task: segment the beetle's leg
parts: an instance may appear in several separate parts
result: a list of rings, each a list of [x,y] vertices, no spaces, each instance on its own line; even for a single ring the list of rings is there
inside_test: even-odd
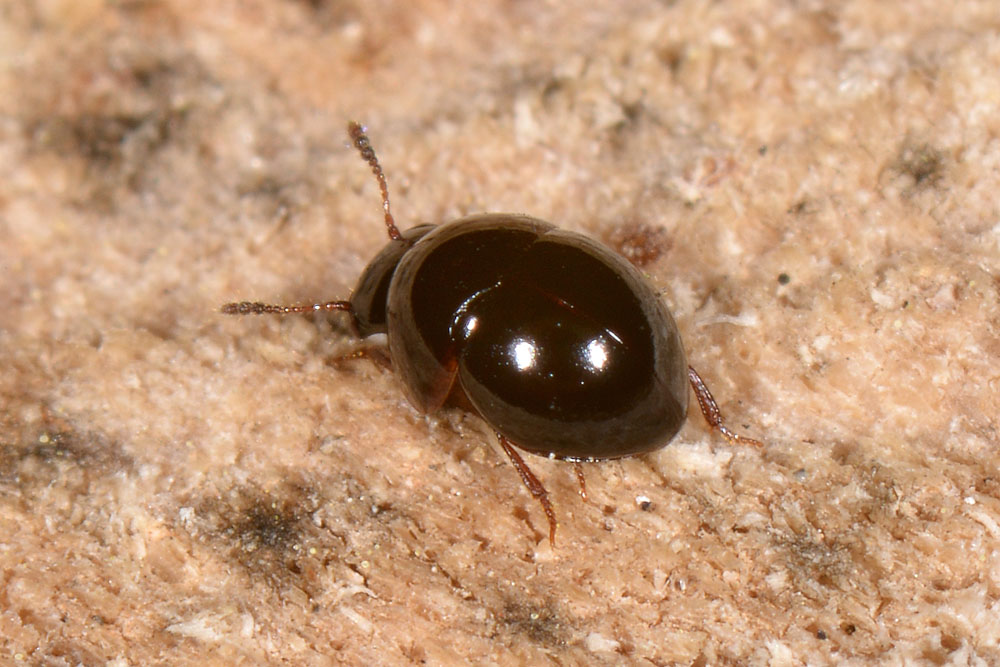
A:
[[[689,380],[693,389],[701,410],[710,427],[718,431],[733,445],[746,445],[760,447],[764,445],[759,441],[736,433],[725,426],[721,413],[715,400],[702,379],[693,367],[689,366],[688,371]]]
[[[499,433],[496,433],[499,443],[506,453],[520,476],[523,483],[530,493],[541,505],[547,517],[549,524],[549,537],[550,543],[554,548],[557,523],[554,511],[546,490],[544,486],[532,472],[525,463],[510,441]]]
[[[337,367],[344,363],[360,359],[366,359],[371,361],[382,370],[387,371],[392,371],[392,365],[391,358],[385,348],[381,346],[364,346],[356,349],[346,354],[334,357],[326,362],[332,366]]]
[[[575,461],[574,464],[575,473],[579,484],[581,497],[584,501],[588,500],[586,485],[583,468],[579,461]]]

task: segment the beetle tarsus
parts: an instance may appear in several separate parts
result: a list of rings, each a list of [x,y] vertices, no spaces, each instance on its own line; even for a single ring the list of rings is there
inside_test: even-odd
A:
[[[547,517],[549,525],[549,539],[551,546],[555,548],[555,539],[557,524],[556,517],[546,489],[539,479],[532,472],[516,450],[512,442],[499,433],[496,433],[499,443],[506,453],[520,476],[523,483],[530,493],[541,505]]]
[[[579,461],[574,461],[574,468],[578,483],[579,483],[580,495],[583,500],[587,502],[588,498],[586,487],[586,482],[582,465]]]
[[[700,376],[693,367],[688,366],[688,376],[702,413],[711,428],[717,431],[732,445],[762,447],[763,443],[750,437],[741,435],[733,431],[726,426],[722,417],[721,412],[713,396]]]
[[[387,351],[384,347],[372,346],[360,347],[348,353],[331,358],[327,363],[332,366],[337,367],[343,364],[361,359],[366,359],[371,361],[380,369],[384,371],[392,371],[392,365],[391,358]]]

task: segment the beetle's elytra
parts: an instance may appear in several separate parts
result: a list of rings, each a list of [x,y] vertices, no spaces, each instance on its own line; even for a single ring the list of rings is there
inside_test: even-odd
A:
[[[761,445],[758,441],[734,433],[725,426],[716,403],[699,375],[688,365],[677,326],[653,287],[628,261],[597,241],[528,216],[511,214],[476,214],[439,226],[423,224],[401,233],[391,215],[386,179],[362,126],[353,122],[348,125],[349,136],[378,179],[389,241],[364,270],[350,299],[299,306],[281,306],[250,302],[229,303],[221,308],[225,314],[296,313],[338,310],[348,312],[358,336],[386,333],[392,363],[414,408],[429,414],[449,403],[475,412],[493,429],[529,491],[541,503],[549,522],[549,541],[554,543],[557,522],[547,492],[517,451],[579,462],[625,457],[660,449],[673,439],[687,416],[689,382],[707,422],[734,444]],[[582,472],[578,464],[577,473],[585,496]]]

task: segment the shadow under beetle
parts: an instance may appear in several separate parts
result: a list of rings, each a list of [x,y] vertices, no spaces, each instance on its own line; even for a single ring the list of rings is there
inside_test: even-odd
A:
[[[349,300],[290,306],[245,302],[225,304],[223,314],[347,312],[359,337],[387,333],[390,358],[412,405],[428,414],[449,403],[477,413],[491,428],[529,491],[541,505],[549,522],[549,541],[554,545],[557,522],[547,491],[517,451],[575,462],[582,496],[587,497],[580,462],[619,458],[657,450],[670,442],[682,426],[688,412],[688,382],[708,423],[732,444],[762,445],[727,428],[713,397],[696,371],[688,365],[676,323],[652,286],[628,261],[598,242],[529,216],[512,214],[476,214],[443,225],[422,225],[400,232],[391,214],[386,179],[363,127],[352,121],[348,126],[349,137],[378,180],[389,241],[367,266]]]

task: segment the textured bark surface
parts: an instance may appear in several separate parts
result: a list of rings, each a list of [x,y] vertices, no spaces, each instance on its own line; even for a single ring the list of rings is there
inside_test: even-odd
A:
[[[1000,662],[1000,460],[997,430],[1000,340],[1000,32],[995,2],[673,3],[356,2],[265,0],[130,2],[13,0],[0,9],[0,307],[0,657],[35,664],[480,664],[821,664],[848,661]],[[365,122],[387,173],[397,219],[404,227],[484,211],[523,212],[610,242],[639,263],[672,307],[690,355],[734,426],[766,442],[762,450],[731,448],[694,415],[674,443],[649,456],[585,467],[590,501],[580,500],[571,464],[527,458],[547,485],[560,521],[557,549],[548,545],[546,519],[479,420],[453,409],[427,418],[410,409],[393,374],[370,359],[336,362],[355,347],[343,318],[229,318],[217,312],[226,301],[310,302],[343,298],[385,238],[376,182],[344,136],[348,119]]]

